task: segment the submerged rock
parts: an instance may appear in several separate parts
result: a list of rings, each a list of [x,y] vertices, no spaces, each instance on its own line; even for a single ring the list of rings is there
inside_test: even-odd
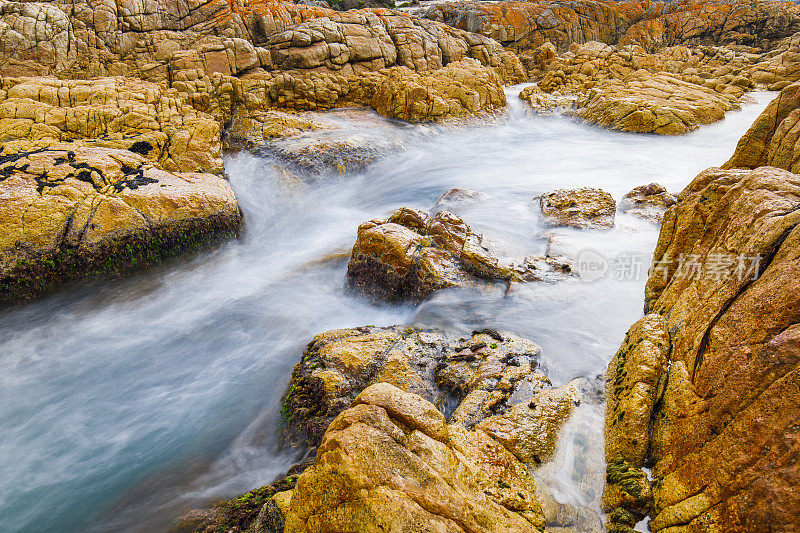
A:
[[[600,189],[590,188],[581,188],[579,189],[561,189],[542,195],[539,199],[540,208],[546,224],[557,226],[570,226],[583,229],[607,229],[613,227],[616,208],[616,204],[612,196],[607,192]]]
[[[451,287],[481,286],[491,282],[510,283],[516,281],[555,279],[569,273],[569,266],[557,259],[545,258],[524,261],[517,265],[501,262],[484,243],[484,237],[473,232],[462,219],[446,211],[441,211],[431,217],[424,212],[402,207],[387,220],[374,220],[360,225],[348,267],[348,279],[359,290],[382,298],[421,300],[440,289]]]
[[[439,211],[452,209],[454,207],[485,203],[491,200],[491,196],[483,192],[460,188],[454,188],[443,193],[435,203],[432,209],[433,214]]]
[[[637,187],[625,195],[619,204],[619,208],[623,212],[631,214],[657,223],[661,223],[665,210],[676,203],[676,199],[675,195],[671,194],[662,186],[656,183],[650,184]]]
[[[0,302],[8,303],[43,295],[68,282],[87,280],[120,274],[155,263],[181,252],[189,251],[215,240],[236,235],[241,225],[242,215],[231,187],[225,178],[205,173],[169,172],[158,169],[144,156],[134,152],[135,146],[127,150],[92,146],[82,142],[66,143],[47,141],[13,141],[0,144],[0,221],[4,230],[0,233]]]

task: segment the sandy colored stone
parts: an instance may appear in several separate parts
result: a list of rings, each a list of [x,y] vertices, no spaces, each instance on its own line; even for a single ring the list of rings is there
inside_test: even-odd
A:
[[[662,186],[656,183],[650,183],[650,184],[637,187],[625,195],[619,203],[619,209],[624,212],[658,223],[662,221],[664,213],[667,209],[676,203],[676,199],[675,195],[671,194]]]
[[[234,235],[241,225],[241,213],[228,181],[213,174],[193,173],[171,173],[157,168],[145,157],[129,150],[108,148],[75,143],[19,140],[0,143],[0,218],[3,228],[0,238],[0,300],[8,302],[45,294],[65,282],[117,274],[156,262],[162,257],[224,235]]]
[[[494,331],[479,332],[462,339],[452,339],[438,332],[396,326],[387,328],[365,327],[327,332],[317,335],[309,345],[295,368],[282,404],[281,434],[286,443],[293,446],[316,446],[332,419],[350,405],[364,389],[375,383],[389,384],[400,390],[410,392],[444,409],[453,402],[459,405],[450,416],[450,422],[472,427],[482,419],[501,409],[523,384],[528,388],[543,388],[549,385],[547,378],[536,370],[541,352],[536,344],[513,335]],[[385,409],[391,412],[392,406],[386,404]]]
[[[740,140],[732,157],[723,167],[728,168],[755,168],[761,166],[773,166],[795,172],[800,171],[800,84],[792,84],[783,89],[780,93],[766,108]]]
[[[608,80],[590,89],[586,101],[580,105],[577,115],[590,122],[610,129],[640,133],[653,133],[665,135],[679,135],[698,128],[702,124],[708,124],[722,119],[726,111],[738,108],[737,95],[720,93],[707,87],[688,82],[670,74],[653,74],[645,70],[638,70],[621,80]]]
[[[752,169],[709,169],[703,172],[678,196],[678,203],[666,213],[654,258],[661,266],[654,270],[646,286],[646,310],[661,315],[670,338],[670,364],[664,391],[647,421],[645,410],[622,426],[632,434],[652,423],[648,461],[654,463],[651,502],[648,487],[634,465],[641,457],[641,449],[618,437],[613,453],[631,453],[628,460],[609,462],[609,481],[618,486],[628,485],[623,493],[605,495],[612,500],[627,495],[641,501],[624,503],[653,507],[651,530],[661,531],[703,528],[728,531],[757,531],[768,523],[772,529],[789,531],[797,526],[797,457],[796,434],[798,415],[798,308],[796,284],[800,245],[799,219],[800,176],[771,166]],[[680,266],[680,258],[694,258],[700,269]],[[757,269],[751,270],[754,258],[760,258]],[[647,399],[654,388],[648,384]]]
[[[501,443],[522,462],[529,465],[537,466],[548,460],[555,453],[558,431],[571,414],[575,406],[580,403],[581,394],[578,379],[573,381],[561,387],[546,389],[535,394],[529,402],[514,405],[501,415],[496,415],[483,420],[475,427]]]
[[[613,227],[616,208],[616,204],[612,196],[607,192],[600,189],[588,188],[578,189],[560,189],[543,195],[539,197],[540,208],[546,224],[557,226],[570,226],[578,228],[607,229]]]
[[[402,531],[417,530],[422,523],[429,531],[542,531],[545,523],[534,494],[522,493],[513,501],[484,489],[487,477],[471,459],[454,448],[446,431],[435,431],[427,422],[439,429],[441,420],[418,418],[419,411],[435,411],[434,407],[418,397],[383,384],[375,384],[361,393],[363,401],[340,414],[329,428],[318,450],[315,464],[301,475],[294,490],[286,520],[286,531],[384,531],[390,528]],[[392,405],[388,412],[382,405]]]

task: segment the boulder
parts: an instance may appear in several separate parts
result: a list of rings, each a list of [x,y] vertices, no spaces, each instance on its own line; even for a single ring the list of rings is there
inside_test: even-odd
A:
[[[89,280],[120,274],[159,262],[163,259],[236,234],[241,226],[242,215],[228,181],[214,174],[190,172],[170,172],[157,168],[147,157],[129,149],[99,147],[93,143],[19,140],[0,143],[0,218],[3,230],[0,234],[0,303],[8,303],[46,294],[67,282]]]
[[[451,64],[428,75],[421,75],[403,67],[397,67],[390,70],[386,79],[381,83],[372,99],[371,105],[383,116],[416,122],[471,115],[506,106],[506,98],[501,79],[493,69],[482,66],[477,60],[465,59]]]
[[[285,443],[301,447],[316,447],[334,417],[347,408],[359,393],[373,383],[388,383],[404,391],[409,391],[433,403],[453,421],[471,427],[490,414],[503,410],[511,396],[521,388],[531,393],[548,384],[547,378],[538,371],[540,350],[537,345],[511,334],[492,331],[476,332],[468,338],[451,339],[438,332],[396,326],[387,328],[367,327],[330,331],[317,335],[307,348],[293,372],[288,390],[282,402],[281,434]]]
[[[475,532],[496,531],[544,531],[545,519],[535,493],[512,456],[492,443],[486,443],[494,452],[491,473],[504,472],[522,474],[523,478],[492,478],[482,469],[480,461],[490,450],[469,446],[470,437],[462,434],[453,439],[441,414],[429,402],[386,383],[378,383],[367,388],[355,399],[353,406],[340,414],[329,427],[319,447],[314,465],[300,476],[294,489],[286,515],[286,531],[417,531],[421,526],[431,531]],[[502,490],[506,486],[514,488],[513,498]]]
[[[650,184],[637,187],[625,195],[619,204],[619,210],[660,224],[667,209],[676,203],[676,199],[675,195],[671,194],[662,186],[656,183],[650,183]]]
[[[450,287],[485,286],[491,282],[509,283],[518,281],[547,280],[557,279],[570,272],[569,265],[552,258],[527,259],[517,265],[505,263],[493,255],[483,236],[473,232],[462,219],[446,211],[440,211],[432,218],[424,212],[402,207],[387,220],[373,220],[359,226],[357,240],[353,248],[348,266],[348,278],[356,290],[382,298],[422,300],[437,290]]]
[[[592,88],[589,92],[586,101],[581,103],[577,116],[592,123],[615,130],[640,133],[653,133],[665,135],[680,135],[696,129],[702,124],[708,124],[722,119],[726,111],[738,108],[737,95],[720,93],[712,89],[689,82],[669,74],[653,74],[645,70],[638,70],[621,80],[610,79]]]
[[[554,226],[569,226],[577,228],[606,229],[613,227],[616,208],[616,204],[612,196],[607,192],[600,189],[590,188],[582,188],[578,189],[560,189],[543,195],[538,198],[545,223]]]

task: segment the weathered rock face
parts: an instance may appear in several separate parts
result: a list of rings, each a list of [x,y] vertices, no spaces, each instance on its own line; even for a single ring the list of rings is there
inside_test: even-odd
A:
[[[66,141],[83,140],[86,145],[131,150],[146,157],[164,170],[169,171],[223,173],[220,149],[220,126],[211,116],[186,105],[174,91],[169,91],[161,85],[140,80],[118,77],[92,80],[60,80],[53,78],[3,78],[0,82],[0,141],[20,139]]]
[[[656,183],[649,183],[651,184],[640,186],[635,188],[624,196],[619,205],[620,210],[626,213],[650,220],[657,223],[661,223],[665,210],[676,203],[676,197],[668,192],[664,187]]]
[[[241,223],[241,214],[233,192],[225,179],[206,173],[168,172],[157,168],[144,156],[129,149],[108,148],[80,142],[72,143],[22,140],[0,143],[0,219],[3,229],[0,235],[0,303],[7,303],[45,294],[65,282],[118,274],[151,264],[182,251],[191,250],[198,245],[237,233]],[[108,143],[131,143],[127,138]]]
[[[577,115],[588,121],[611,129],[632,132],[677,135],[696,129],[702,124],[708,124],[722,119],[726,111],[739,108],[736,96],[720,94],[713,90],[684,81],[667,74],[652,74],[646,71],[638,71],[621,80],[610,80],[592,89]]]
[[[547,258],[526,259],[519,265],[505,263],[495,257],[485,244],[483,236],[474,233],[462,219],[446,211],[441,211],[431,218],[426,213],[402,207],[387,220],[374,220],[360,225],[348,267],[348,279],[360,291],[386,299],[423,299],[437,290],[450,287],[480,286],[490,282],[506,283],[558,278],[570,272],[569,266],[555,259]]]
[[[609,517],[609,528],[624,526],[631,527],[652,511],[650,482],[642,469],[646,464],[650,435],[651,418],[655,404],[661,398],[667,377],[670,343],[669,336],[663,318],[657,314],[650,314],[641,319],[631,327],[622,346],[609,364],[606,376],[607,385],[605,431],[607,474],[607,484],[604,492],[603,506]]]
[[[561,189],[545,194],[538,198],[545,223],[554,226],[570,226],[578,228],[607,229],[613,227],[616,208],[616,204],[612,196],[607,192],[600,189],[588,188],[578,189]]]
[[[667,212],[653,260],[658,261],[646,288],[646,309],[662,318],[645,317],[645,324],[636,325],[615,361],[627,354],[624,364],[610,367],[611,388],[624,384],[608,407],[618,406],[618,424],[606,427],[611,436],[609,452],[622,460],[609,464],[609,478],[631,495],[641,478],[637,468],[644,448],[653,467],[652,531],[704,528],[731,531],[791,531],[799,525],[796,510],[800,504],[797,439],[798,399],[798,363],[800,356],[796,324],[800,321],[799,291],[795,288],[800,261],[800,176],[781,169],[761,166],[753,170],[710,169],[702,173],[678,196],[678,203]],[[651,391],[660,389],[665,370],[657,371],[668,330],[670,363],[663,391],[653,404]],[[641,429],[653,423],[647,446],[640,442]],[[618,433],[637,435],[636,443]],[[631,407],[638,414],[626,422]],[[639,367],[634,377],[628,372]]]
[[[430,75],[423,76],[403,67],[391,69],[386,80],[379,87],[372,99],[372,105],[380,115],[416,122],[441,118],[466,116],[506,106],[506,99],[501,80],[494,70],[482,67],[477,60],[466,59],[461,61],[452,63]]]
[[[691,49],[683,46],[668,48],[651,55],[639,46],[610,46],[595,41],[579,46],[573,45],[569,52],[535,64],[530,71],[533,78],[539,80],[537,85],[526,88],[519,96],[528,101],[535,110],[547,110],[556,108],[602,126],[624,131],[664,134],[682,134],[722,118],[726,111],[738,108],[738,99],[754,85],[746,75],[741,75],[751,66],[750,57],[724,49],[705,47]],[[543,46],[534,53],[541,58]]]
[[[207,510],[194,510],[178,520],[184,531],[382,531],[391,527],[401,531],[542,531],[545,526],[574,526],[583,531],[599,531],[599,519],[589,508],[558,503],[531,471],[547,464],[557,447],[558,439],[575,408],[584,401],[597,406],[597,387],[583,378],[555,388],[538,368],[540,349],[533,343],[508,333],[486,329],[456,341],[437,332],[398,326],[383,328],[371,326],[325,332],[313,339],[295,368],[283,402],[281,427],[284,438],[293,445],[316,447],[314,463],[297,478],[298,466],[283,479]]]
[[[766,108],[740,140],[732,157],[723,168],[746,168],[751,169],[761,166],[772,166],[800,173],[800,84],[794,84],[784,88],[781,92]]]
[[[579,0],[571,3],[507,1],[492,3],[466,1],[438,4],[430,8],[424,16],[431,19],[441,21],[458,28],[488,36],[519,50],[538,47],[548,41],[563,51],[573,42],[601,41],[614,44],[623,36],[628,27],[644,15],[644,6],[635,2],[616,3],[609,1]]]
[[[536,495],[532,479],[510,453],[483,434],[471,436],[461,426],[451,430],[444,417],[432,404],[417,396],[380,382],[364,390],[356,399],[353,406],[339,415],[330,426],[318,450],[315,464],[300,476],[293,491],[286,517],[286,531],[415,531],[421,528],[431,531],[474,532],[483,531],[542,531],[546,522]]]
[[[752,46],[761,46],[789,36],[800,30],[800,10],[793,4],[753,0],[730,2],[721,1],[703,2],[689,0],[677,2],[654,3],[646,2],[615,2],[600,0],[579,0],[568,3],[540,1],[531,2],[503,1],[491,4],[471,1],[449,2],[432,7],[424,14],[428,18],[442,21],[455,27],[489,36],[518,50],[538,47],[548,40],[564,51],[572,43],[581,44],[590,41],[598,41],[610,44],[638,44],[651,50],[678,44],[732,44]]]
[[[366,327],[332,331],[320,334],[309,344],[300,362],[294,369],[288,392],[283,400],[281,429],[284,440],[293,445],[317,447],[324,432],[335,416],[348,407],[360,392],[373,383],[384,382],[418,395],[433,403],[453,421],[471,427],[487,416],[503,410],[509,399],[520,388],[530,395],[550,382],[544,375],[536,371],[540,355],[538,346],[514,335],[494,331],[476,332],[470,337],[458,340],[450,339],[438,332],[397,326],[388,328]]]

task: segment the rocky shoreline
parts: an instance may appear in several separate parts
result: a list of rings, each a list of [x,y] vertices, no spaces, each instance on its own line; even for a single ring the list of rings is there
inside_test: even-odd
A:
[[[366,326],[317,334],[302,354],[283,398],[279,428],[281,444],[305,459],[279,479],[227,502],[189,512],[176,521],[175,531],[289,532],[336,531],[628,531],[648,516],[650,531],[791,531],[798,523],[798,334],[797,276],[800,229],[800,8],[793,3],[752,0],[665,3],[580,0],[573,2],[444,2],[411,14],[381,7],[342,11],[279,0],[138,4],[88,1],[0,2],[0,306],[51,294],[64,286],[116,277],[234,238],[243,230],[243,213],[224,172],[222,150],[271,150],[287,163],[286,172],[313,175],[364,169],[379,154],[348,144],[272,148],[269,142],[323,127],[303,112],[369,106],[381,116],[415,123],[491,114],[507,105],[505,86],[528,82],[519,95],[536,113],[564,113],[602,128],[644,134],[681,135],[723,118],[757,89],[780,91],[722,166],[702,171],[676,198],[656,183],[633,189],[618,208],[662,225],[644,298],[645,317],[635,323],[601,379],[578,378],[553,387],[534,341],[487,328],[460,339],[422,328]],[[358,228],[343,284],[377,300],[419,302],[448,287],[511,291],[513,284],[561,281],[575,275],[575,263],[559,255],[510,259],[494,250],[490,241],[437,203],[429,213],[400,206],[390,217],[365,222]],[[561,504],[535,474],[554,456],[560,432],[580,403],[600,406],[605,400],[605,464],[589,464],[586,476],[605,470],[605,486],[590,487],[604,518],[580,506]],[[534,199],[546,224],[579,228],[613,228],[617,204],[605,190],[559,189]],[[481,195],[455,188],[442,197],[443,204]],[[725,265],[688,272],[677,258]]]

